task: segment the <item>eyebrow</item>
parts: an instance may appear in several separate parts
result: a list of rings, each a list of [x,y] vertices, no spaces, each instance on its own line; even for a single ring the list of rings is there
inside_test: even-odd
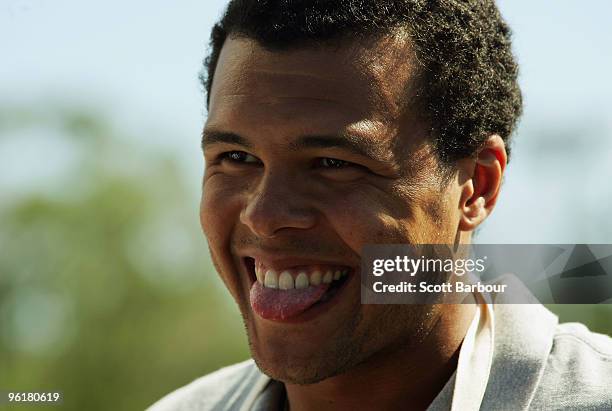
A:
[[[357,134],[343,133],[338,135],[307,135],[298,137],[297,140],[288,144],[288,148],[292,151],[299,151],[308,149],[323,148],[334,148],[348,151],[354,154],[382,162],[388,162],[390,157],[383,155],[384,150],[371,139]],[[211,130],[204,130],[202,137],[202,148],[212,145],[220,143],[239,145],[248,148],[252,148],[252,144],[245,138],[235,133]]]
[[[357,155],[373,159],[379,161],[385,161],[385,157],[381,155],[381,148],[373,141],[369,138],[356,134],[343,133],[339,135],[313,135],[301,136],[295,141],[288,144],[292,150],[298,151],[306,149],[319,148],[335,148],[345,150]]]
[[[239,145],[249,148],[253,147],[246,139],[234,133],[210,130],[204,130],[202,134],[202,139],[201,144],[203,149],[208,146],[220,143]]]

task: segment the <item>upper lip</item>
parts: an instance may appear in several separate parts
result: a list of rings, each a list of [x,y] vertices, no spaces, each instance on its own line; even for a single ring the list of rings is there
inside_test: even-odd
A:
[[[242,258],[253,258],[255,261],[260,262],[266,267],[279,271],[295,267],[313,265],[331,265],[353,267],[352,262],[347,259],[337,258],[329,258],[317,256],[315,257],[307,256],[291,255],[284,253],[272,253],[259,250],[248,250],[250,251],[240,252],[237,254]]]

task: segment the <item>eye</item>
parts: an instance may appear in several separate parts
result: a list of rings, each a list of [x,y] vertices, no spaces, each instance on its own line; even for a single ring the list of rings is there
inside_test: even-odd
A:
[[[322,158],[317,162],[319,162],[319,166],[323,168],[334,169],[340,169],[349,167],[354,165],[354,164],[347,161],[331,158]]]
[[[220,154],[219,158],[221,161],[226,160],[235,163],[259,163],[260,161],[258,158],[246,152],[242,151],[231,151]]]
[[[316,158],[315,167],[320,175],[335,181],[353,181],[367,175],[368,169],[361,165],[349,161],[326,157]]]

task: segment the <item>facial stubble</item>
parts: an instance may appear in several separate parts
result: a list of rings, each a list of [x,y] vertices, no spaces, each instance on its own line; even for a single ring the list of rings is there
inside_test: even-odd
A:
[[[364,313],[360,310],[344,322],[336,334],[327,339],[328,343],[308,358],[298,355],[288,355],[281,361],[276,361],[272,364],[258,352],[257,343],[265,344],[265,341],[257,341],[256,333],[249,324],[254,323],[249,321],[250,311],[241,310],[252,356],[260,370],[273,379],[291,384],[303,385],[317,383],[330,378],[354,371],[367,365],[368,361],[376,361],[377,357],[391,355],[396,351],[409,350],[419,345],[426,337],[433,326],[436,316],[434,306],[430,305],[378,305],[379,311],[371,324],[364,324]]]

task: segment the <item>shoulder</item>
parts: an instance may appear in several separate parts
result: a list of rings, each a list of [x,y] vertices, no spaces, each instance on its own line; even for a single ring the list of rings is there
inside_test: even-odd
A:
[[[557,326],[554,334],[550,353],[547,359],[534,401],[534,405],[539,402],[542,406],[549,404],[558,404],[560,408],[612,409],[612,393],[610,389],[612,385],[612,338],[605,335],[592,332],[583,324],[575,323],[565,323]]]
[[[251,359],[243,362],[229,366],[199,378],[167,395],[148,408],[148,411],[177,411],[206,410],[226,409],[232,401],[237,404],[244,400],[257,381],[264,377]]]

